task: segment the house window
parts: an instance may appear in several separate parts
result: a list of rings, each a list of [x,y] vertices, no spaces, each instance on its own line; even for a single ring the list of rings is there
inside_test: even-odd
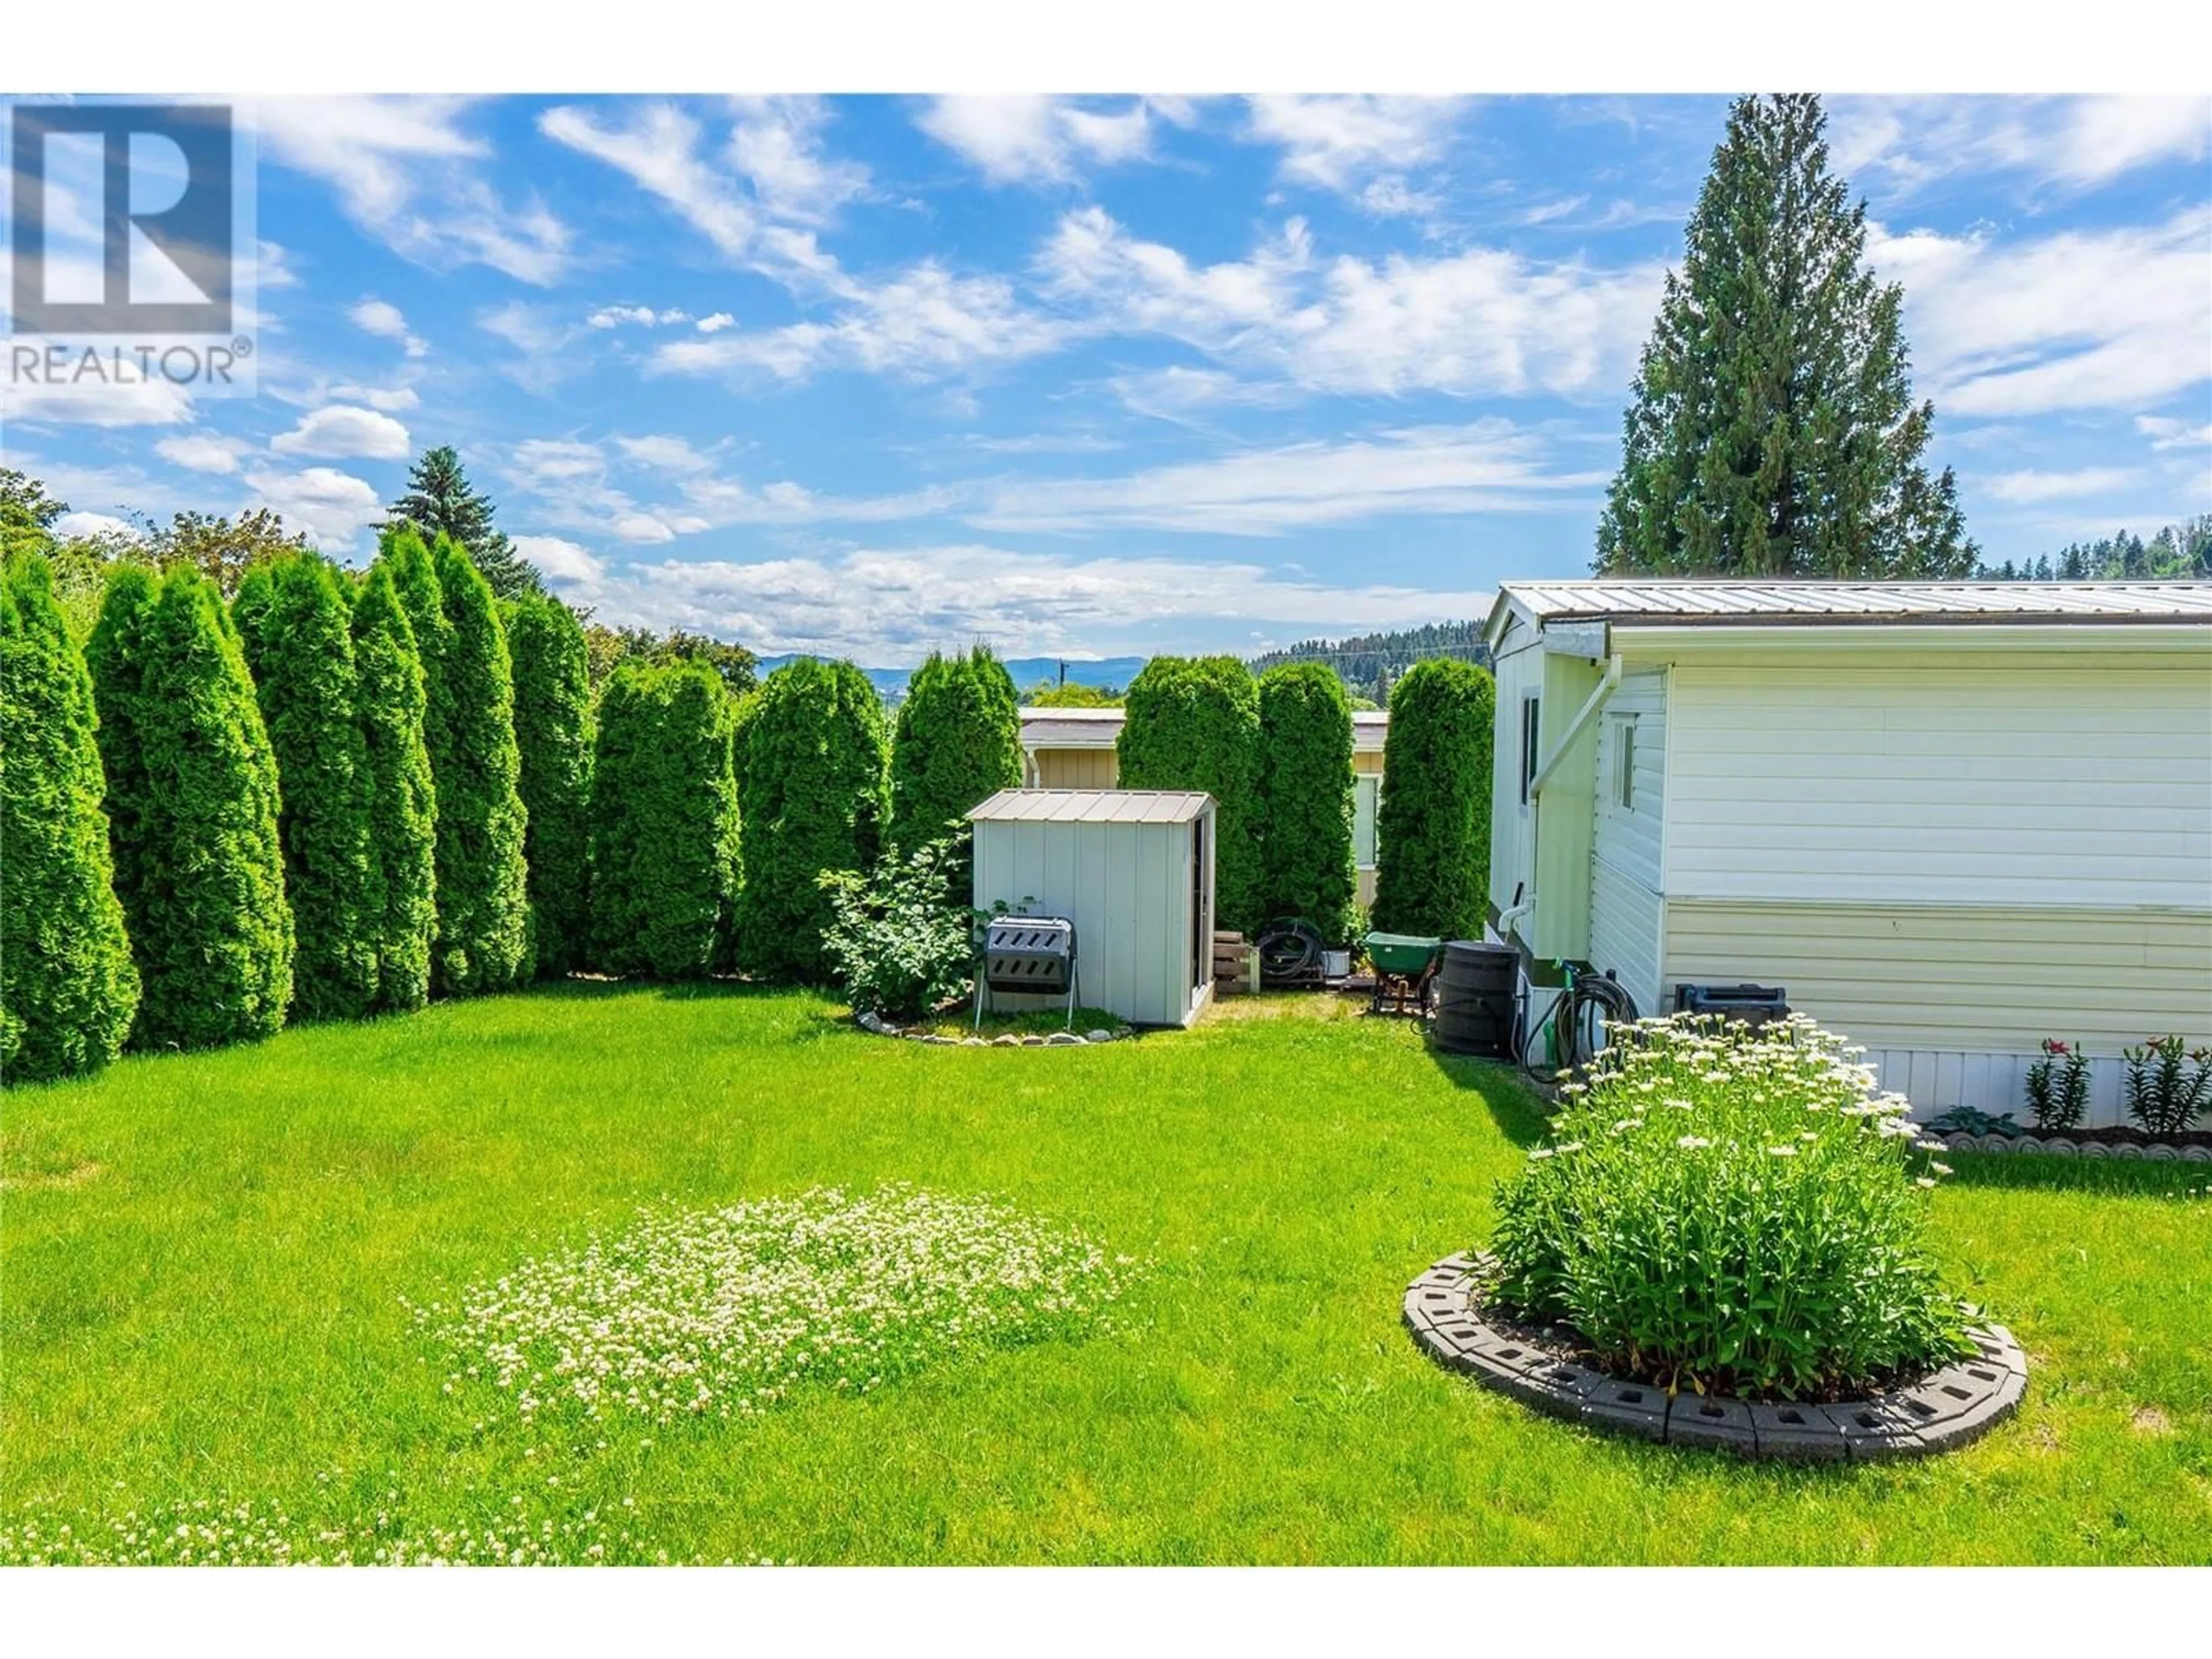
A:
[[[1528,804],[1539,763],[1538,746],[1540,737],[1540,696],[1529,693],[1522,699],[1520,727],[1521,746],[1519,776],[1519,801],[1523,807]]]
[[[1637,717],[1631,715],[1618,719],[1614,725],[1613,752],[1613,801],[1620,811],[1635,811],[1634,777],[1636,754]]]
[[[1354,775],[1355,793],[1353,833],[1356,866],[1364,870],[1376,867],[1376,834],[1380,777],[1370,773]]]

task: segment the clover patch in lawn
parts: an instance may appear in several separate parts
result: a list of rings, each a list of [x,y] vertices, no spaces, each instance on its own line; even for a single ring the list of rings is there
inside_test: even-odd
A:
[[[1078,1231],[1040,1220],[996,1200],[955,1197],[889,1184],[863,1196],[830,1188],[711,1209],[647,1208],[627,1225],[540,1258],[464,1292],[457,1307],[418,1306],[416,1318],[453,1356],[448,1392],[489,1382],[528,1420],[550,1413],[639,1416],[660,1423],[705,1417],[742,1419],[771,1407],[805,1385],[861,1395],[930,1364],[982,1352],[1083,1334],[1126,1289],[1136,1262],[1109,1253]]]

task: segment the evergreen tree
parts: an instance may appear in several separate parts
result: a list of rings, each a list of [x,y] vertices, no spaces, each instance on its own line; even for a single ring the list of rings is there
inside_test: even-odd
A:
[[[535,973],[559,978],[584,966],[589,938],[590,793],[592,773],[592,696],[585,632],[574,613],[551,596],[532,596],[514,602],[504,611],[514,671],[515,732],[520,760],[519,790],[527,814],[526,851]]]
[[[101,754],[110,781],[110,815],[118,890],[143,993],[131,1042],[139,1049],[192,1048],[270,1035],[281,1027],[292,995],[294,929],[284,888],[276,767],[239,642],[213,583],[192,568],[178,567],[155,588],[142,571],[118,572],[88,650],[100,715]]]
[[[694,977],[728,963],[738,878],[738,799],[732,767],[732,704],[718,676],[699,663],[654,666],[633,663],[618,667],[606,686],[599,714],[592,847],[594,902],[592,918],[595,961],[605,971],[674,979]]]
[[[115,890],[91,679],[55,601],[45,560],[25,553],[0,568],[0,1083],[44,1081],[96,1070],[116,1056],[130,1029],[141,991]]]
[[[456,451],[449,446],[429,449],[410,470],[408,490],[390,507],[390,527],[411,523],[427,544],[445,534],[464,547],[500,598],[510,599],[544,591],[541,573],[514,550],[508,538],[495,527],[493,501],[471,486]]]
[[[1624,459],[1600,523],[1596,569],[1608,574],[1949,578],[1972,574],[1978,550],[1966,537],[1950,470],[1931,480],[1922,461],[1932,428],[1933,404],[1911,403],[1898,284],[1879,284],[1865,263],[1865,203],[1849,204],[1845,184],[1828,173],[1824,113],[1816,96],[1792,95],[1736,101],[1689,226],[1682,269],[1670,272],[1625,420]]]
[[[1441,659],[1413,665],[1393,688],[1376,830],[1377,871],[1373,919],[1377,930],[1422,936],[1480,938],[1489,876],[1494,690],[1490,673],[1468,662]]]
[[[741,963],[765,977],[820,983],[832,972],[823,939],[835,915],[832,900],[817,884],[823,872],[870,868],[879,854],[887,806],[887,733],[881,699],[864,672],[853,664],[800,658],[772,672],[739,714],[738,786],[744,833],[744,879],[738,902],[738,951]]]
[[[436,919],[435,887],[436,801],[424,731],[426,696],[422,661],[388,564],[380,560],[366,574],[353,606],[351,623],[368,805],[368,877],[361,905],[364,927],[375,950],[378,975],[375,1006],[382,1012],[419,1008],[428,1000]]]
[[[1120,783],[1123,788],[1205,791],[1216,799],[1215,908],[1221,927],[1251,932],[1263,921],[1256,824],[1257,795],[1261,767],[1259,693],[1251,672],[1237,659],[1224,656],[1192,659],[1154,656],[1133,678],[1127,692],[1126,718],[1117,741]]]
[[[1262,917],[1294,916],[1310,919],[1332,944],[1351,937],[1357,886],[1353,841],[1354,787],[1352,769],[1353,736],[1349,699],[1336,672],[1319,662],[1291,662],[1271,669],[1259,678],[1260,769],[1256,812],[1261,873],[1258,909]]]
[[[361,1018],[372,1009],[377,991],[379,955],[362,902],[371,902],[368,780],[360,719],[350,611],[335,570],[319,555],[295,553],[246,571],[232,610],[278,772],[286,890],[295,929],[293,1016],[307,1020]]]
[[[1023,771],[1018,697],[1008,672],[988,649],[979,646],[967,653],[947,658],[934,652],[915,672],[897,710],[890,769],[892,839],[897,851],[910,852],[964,827],[966,812],[998,790],[1019,786]],[[951,878],[957,890],[963,870]]]
[[[526,860],[526,815],[518,789],[520,763],[514,729],[512,665],[491,589],[468,555],[451,538],[440,537],[432,556],[444,630],[434,658],[426,653],[426,736],[437,804],[436,872],[438,929],[433,956],[433,988],[441,995],[464,995],[508,987],[525,971],[529,942]]]

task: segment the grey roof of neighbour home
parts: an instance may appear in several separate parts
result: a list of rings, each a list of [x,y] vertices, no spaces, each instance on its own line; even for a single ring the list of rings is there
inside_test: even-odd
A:
[[[1664,624],[2156,623],[2212,622],[2212,581],[2103,582],[1774,581],[1629,579],[1502,583],[1497,606],[1510,606],[1540,622],[1583,619]]]
[[[1212,804],[1212,797],[1204,792],[1010,789],[997,792],[967,815],[971,822],[1044,822],[1090,823],[1161,824],[1182,823],[1200,817]]]
[[[1120,708],[1024,708],[1020,710],[1021,740],[1027,750],[1114,748],[1123,722],[1125,711]],[[1382,749],[1389,718],[1387,711],[1376,710],[1352,712],[1355,752],[1377,752]]]

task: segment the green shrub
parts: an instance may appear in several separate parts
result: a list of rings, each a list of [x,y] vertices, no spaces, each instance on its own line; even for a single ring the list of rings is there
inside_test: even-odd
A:
[[[1372,915],[1376,929],[1413,935],[1451,938],[1481,937],[1488,881],[1494,688],[1490,673],[1475,665],[1455,659],[1434,659],[1413,665],[1393,688],[1376,821],[1376,889]]]
[[[702,662],[659,667],[629,662],[617,668],[605,686],[599,712],[591,857],[594,961],[604,971],[676,979],[698,975],[729,963],[734,907],[738,890],[738,822],[731,756],[732,702],[717,673]]]
[[[2125,1065],[2123,1097],[2128,1116],[2142,1132],[2155,1136],[2176,1136],[2188,1130],[2212,1094],[2212,1052],[2203,1048],[2189,1050],[2181,1036],[2170,1035],[2123,1051]]]
[[[56,600],[46,561],[26,553],[0,569],[0,1082],[37,1082],[87,1073],[106,1064],[120,1051],[138,1003],[140,988],[113,878],[91,680]]]
[[[887,806],[887,734],[881,700],[864,673],[852,664],[801,658],[771,673],[739,714],[742,733],[738,781],[744,839],[744,880],[739,902],[738,957],[747,969],[773,979],[819,982],[830,969],[823,937],[834,908],[817,880],[824,872],[868,868],[878,856]]]
[[[890,764],[892,842],[903,851],[917,848],[964,827],[967,811],[1000,789],[1019,786],[1023,771],[1018,702],[1010,675],[988,648],[978,647],[964,655],[945,657],[933,652],[910,678],[907,696],[898,707]]]
[[[286,890],[296,934],[292,1017],[296,1019],[356,1018],[369,1012],[377,998],[378,962],[375,941],[362,908],[371,894],[368,763],[359,721],[350,611],[333,568],[314,554],[295,553],[251,568],[242,579],[232,611],[277,768]]]
[[[2041,1045],[2043,1055],[2028,1068],[2025,1085],[2035,1128],[2048,1133],[2063,1133],[2078,1127],[2086,1115],[2091,1078],[2091,1063],[2077,1045],[2045,1038]]]
[[[111,781],[111,830],[120,898],[143,990],[131,1043],[140,1049],[193,1048],[267,1036],[280,1029],[291,999],[295,939],[283,882],[277,771],[240,645],[214,584],[189,566],[177,568],[155,589],[140,571],[126,569],[115,578],[88,650],[101,725],[101,755]]]
[[[1299,916],[1311,921],[1333,945],[1351,938],[1357,882],[1353,841],[1354,787],[1352,769],[1353,736],[1349,701],[1337,672],[1322,663],[1286,663],[1267,671],[1259,679],[1261,754],[1257,821],[1261,870],[1259,909],[1261,917]]]
[[[1498,1191],[1498,1301],[1528,1319],[1571,1322],[1608,1370],[1678,1388],[1806,1398],[1865,1389],[1966,1356],[1961,1306],[1945,1292],[1926,1241],[1926,1190],[1946,1169],[1926,1160],[1903,1097],[1875,1094],[1872,1068],[1853,1063],[1839,1040],[1799,1017],[1759,1030],[1709,1015],[1643,1020],[1601,1055],[1585,1084],[1568,1084],[1552,1140]]]
[[[520,760],[519,790],[526,811],[526,858],[535,973],[559,978],[585,965],[589,940],[590,795],[593,738],[588,657],[584,631],[575,615],[556,598],[526,595],[505,609],[514,673],[515,732]]]
[[[854,1009],[901,1021],[915,1020],[971,989],[978,921],[986,914],[968,905],[954,890],[960,873],[969,867],[966,827],[960,833],[883,857],[866,875],[855,871],[824,872],[818,881],[831,902],[832,921],[824,939],[828,953]]]
[[[1217,800],[1215,873],[1218,926],[1249,932],[1266,918],[1262,913],[1256,823],[1261,763],[1260,701],[1257,685],[1243,662],[1226,656],[1191,659],[1155,656],[1134,678],[1127,694],[1127,714],[1117,744],[1120,784],[1123,788],[1205,791]]]
[[[423,672],[414,635],[386,565],[380,561],[366,574],[355,599],[351,622],[367,791],[369,874],[361,908],[363,927],[377,955],[376,1008],[392,1012],[419,1008],[428,1000],[436,921],[435,882],[436,801],[424,732],[426,698]]]

